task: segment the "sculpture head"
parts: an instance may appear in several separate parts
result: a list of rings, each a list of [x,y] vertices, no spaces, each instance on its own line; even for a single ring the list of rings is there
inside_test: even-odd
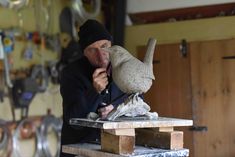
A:
[[[118,66],[132,58],[131,54],[125,49],[124,48],[120,46],[115,45],[113,46],[112,46],[108,48],[104,48],[105,51],[109,52],[109,56],[112,66],[114,67]]]

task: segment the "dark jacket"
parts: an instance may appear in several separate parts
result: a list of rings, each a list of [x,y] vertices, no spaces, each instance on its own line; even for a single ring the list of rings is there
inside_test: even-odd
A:
[[[97,112],[97,109],[102,102],[109,104],[116,98],[123,94],[111,79],[109,80],[109,84],[107,87],[109,91],[108,94],[101,94],[97,93],[93,87],[92,82],[92,75],[95,69],[89,62],[86,57],[83,57],[78,60],[70,64],[62,70],[62,74],[60,90],[63,100],[63,124],[62,131],[61,144],[70,144],[82,142],[96,141],[96,139],[100,139],[100,132],[98,129],[82,127],[72,126],[68,123],[71,118],[85,118],[89,112]],[[124,96],[111,104],[115,106],[121,103],[126,96]]]

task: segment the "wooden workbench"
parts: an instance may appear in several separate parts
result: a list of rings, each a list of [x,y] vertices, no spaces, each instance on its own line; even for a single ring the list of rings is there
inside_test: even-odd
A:
[[[66,153],[89,157],[96,157],[100,156],[105,157],[116,157],[129,156],[138,157],[143,156],[150,157],[167,156],[172,157],[189,156],[189,150],[183,148],[183,132],[179,131],[174,131],[174,127],[187,126],[194,125],[192,120],[173,118],[160,117],[156,120],[136,120],[114,121],[103,121],[101,120],[95,121],[87,119],[75,118],[71,119],[70,122],[71,125],[77,125],[86,127],[101,128],[101,145],[93,144],[86,144],[66,145],[62,147],[62,151]],[[142,138],[135,138],[135,133],[142,135]],[[143,129],[138,130],[137,128],[152,128],[150,129]],[[140,144],[148,147],[137,146],[135,145]],[[166,148],[164,149],[158,149],[160,148]],[[151,148],[156,147],[158,148]]]

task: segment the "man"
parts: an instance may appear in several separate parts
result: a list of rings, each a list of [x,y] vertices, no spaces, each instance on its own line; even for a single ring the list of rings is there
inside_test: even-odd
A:
[[[92,128],[72,126],[69,123],[70,118],[85,118],[91,112],[97,112],[101,118],[105,118],[112,109],[117,105],[121,103],[126,96],[123,96],[121,99],[115,100],[119,97],[123,95],[123,94],[114,83],[111,78],[111,67],[108,52],[102,50],[102,48],[106,48],[111,46],[112,37],[104,27],[98,22],[94,20],[88,20],[80,27],[79,36],[79,43],[84,56],[78,60],[72,63],[65,67],[62,73],[61,84],[61,93],[63,100],[63,123],[61,141],[61,145],[77,143],[82,142],[90,142],[99,141],[100,137],[100,130]],[[69,157],[68,154],[61,153],[61,157]]]

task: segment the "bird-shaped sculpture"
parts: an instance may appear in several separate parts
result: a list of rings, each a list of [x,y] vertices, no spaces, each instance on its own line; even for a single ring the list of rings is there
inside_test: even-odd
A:
[[[136,93],[143,94],[141,93],[146,93],[150,88],[152,84],[152,80],[156,79],[155,78],[153,72],[153,63],[152,65],[153,57],[156,43],[156,39],[150,38],[148,42],[147,49],[143,62],[131,55],[127,50],[120,46],[116,45],[106,49],[110,54],[110,59],[112,67],[112,77],[117,86],[125,93],[131,94]]]
[[[119,117],[123,115],[133,117],[140,115],[147,115],[150,119],[154,119],[158,117],[157,113],[150,113],[150,107],[137,95],[145,93],[151,88],[152,82],[155,78],[153,72],[153,66],[152,62],[156,44],[156,39],[150,38],[147,45],[147,51],[144,58],[143,62],[139,60],[133,56],[124,48],[116,45],[109,48],[104,49],[110,53],[110,59],[112,67],[112,77],[117,86],[125,93],[130,94],[129,98],[125,102],[121,104],[115,109],[111,112],[109,114],[107,117],[108,120],[114,120]]]

